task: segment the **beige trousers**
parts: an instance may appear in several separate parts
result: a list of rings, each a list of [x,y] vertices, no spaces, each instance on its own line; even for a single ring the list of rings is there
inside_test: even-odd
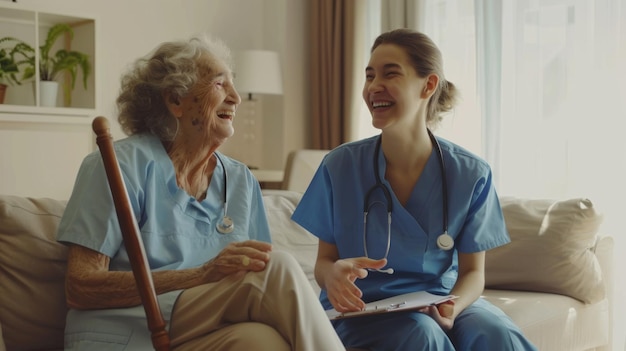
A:
[[[345,350],[313,290],[297,262],[290,254],[283,252],[273,252],[265,270],[261,272],[250,272],[240,277],[229,277],[215,283],[206,284],[185,290],[178,299],[174,308],[171,321],[170,334],[172,349],[176,351],[191,350],[218,350],[247,351],[251,350],[268,351],[294,350],[301,351],[326,351]]]

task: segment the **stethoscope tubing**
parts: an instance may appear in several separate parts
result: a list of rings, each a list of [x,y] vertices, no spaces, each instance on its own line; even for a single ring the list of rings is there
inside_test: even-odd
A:
[[[223,177],[224,186],[223,197],[223,208],[224,206],[223,218],[216,225],[217,231],[221,234],[228,234],[233,232],[234,228],[234,223],[231,217],[227,216],[227,210],[228,206],[227,195],[228,186],[227,181],[227,171],[225,166],[222,160],[216,152],[214,154],[217,160],[220,164],[224,172]]]
[[[367,247],[367,217],[370,209],[376,202],[370,204],[370,198],[373,192],[380,188],[385,198],[387,211],[387,227],[388,232],[387,239],[387,245],[384,258],[387,258],[390,249],[391,237],[391,226],[393,207],[393,200],[390,189],[382,182],[378,161],[380,154],[382,135],[380,135],[377,140],[373,157],[373,161],[375,177],[376,182],[365,194],[363,210],[364,216],[363,229],[364,251],[366,257],[369,257]],[[453,241],[448,233],[448,196],[447,181],[445,167],[445,163],[442,150],[438,141],[431,131],[427,129],[430,140],[437,153],[442,179],[442,201],[443,233],[438,237],[437,244],[441,250],[447,250],[451,249],[453,245]],[[375,270],[387,273],[393,273],[393,269],[390,268],[386,270]]]
[[[378,162],[381,146],[382,136],[379,136],[376,143],[373,162],[376,182],[375,185],[370,188],[365,195],[364,208],[363,212],[367,213],[368,211],[370,195],[377,189],[381,189],[383,191],[387,204],[387,212],[391,213],[393,209],[393,203],[390,191],[386,185],[381,180]],[[436,150],[440,167],[440,171],[442,178],[443,216],[443,232],[448,233],[448,193],[445,167],[445,163],[442,150],[438,141],[431,131],[427,129],[429,137]]]

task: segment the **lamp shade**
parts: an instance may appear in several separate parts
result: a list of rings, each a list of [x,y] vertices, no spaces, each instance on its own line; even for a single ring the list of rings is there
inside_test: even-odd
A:
[[[280,67],[279,57],[277,52],[262,50],[245,50],[233,52],[234,64],[235,87],[239,93],[254,94],[274,94],[279,95],[283,93],[282,84],[282,77]]]

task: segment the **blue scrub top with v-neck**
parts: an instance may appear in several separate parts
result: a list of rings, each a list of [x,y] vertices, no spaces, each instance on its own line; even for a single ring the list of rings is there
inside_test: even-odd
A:
[[[138,134],[115,142],[114,147],[123,176],[124,182],[145,248],[147,259],[151,270],[176,270],[197,267],[212,259],[229,243],[252,239],[271,242],[269,227],[265,213],[261,191],[258,183],[246,165],[219,153],[223,166],[218,162],[212,176],[206,197],[203,201],[198,201],[178,187],[173,165],[160,140],[153,135]],[[109,270],[131,271],[100,153],[96,151],[85,158],[79,170],[73,191],[59,226],[57,239],[61,242],[81,245],[111,257]],[[145,313],[142,306],[128,308],[93,310],[69,310],[65,334],[66,349],[79,350],[106,349],[151,349],[150,333],[145,323]],[[233,219],[235,225],[233,233],[222,234],[217,231],[216,225],[224,215],[224,174],[226,170],[227,176],[228,215]],[[176,299],[181,291],[173,291],[159,296],[159,301],[164,318],[168,323]]]
[[[386,163],[382,150],[377,159],[382,183],[390,190],[393,203],[391,230],[391,240],[387,267],[394,268],[395,274],[372,272],[364,279],[357,279],[356,283],[363,293],[363,300],[367,302],[408,292],[423,290],[446,295],[453,286],[458,276],[457,252],[470,253],[483,251],[506,244],[510,241],[492,179],[491,169],[486,162],[468,151],[444,139],[437,137],[444,157],[448,197],[448,231],[454,240],[454,249],[446,251],[439,249],[436,243],[438,237],[443,231],[443,209],[442,176],[437,153],[434,149],[405,206],[400,203],[384,176],[386,169]],[[293,220],[325,242],[336,245],[340,258],[360,257],[365,256],[363,231],[365,193],[375,185],[374,162],[375,147],[378,136],[341,145],[326,155],[292,216]],[[382,191],[376,190],[370,196],[367,224],[367,250],[370,258],[378,259],[384,257],[387,246],[387,202]],[[332,308],[323,290],[321,300],[325,308]]]
[[[226,236],[217,232],[216,225],[224,215],[224,170],[218,161],[204,200],[199,202],[178,186],[172,162],[158,139],[150,135],[135,135],[115,143],[115,149],[134,214],[137,219],[151,270],[183,269],[200,266],[215,256],[230,242],[252,239],[270,242],[269,226],[265,215],[262,197],[258,183],[245,165],[220,154],[228,175],[228,214],[235,223],[235,230]],[[78,174],[74,189],[59,227],[59,241],[76,243],[111,257],[110,270],[131,270],[119,227],[99,151],[85,157]]]

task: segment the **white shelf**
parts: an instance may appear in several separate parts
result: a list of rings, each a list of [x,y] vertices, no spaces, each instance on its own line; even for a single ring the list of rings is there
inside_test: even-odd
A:
[[[0,107],[0,122],[37,123],[49,123],[72,124],[90,124],[97,114],[94,109],[65,108],[53,107],[37,107],[13,105],[6,105],[2,104]]]

